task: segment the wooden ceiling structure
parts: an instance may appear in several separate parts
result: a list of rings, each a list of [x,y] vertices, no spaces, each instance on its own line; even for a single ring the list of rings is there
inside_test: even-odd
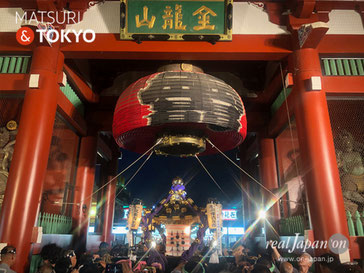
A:
[[[97,34],[97,38],[92,45],[84,42],[62,44],[61,49],[64,54],[68,65],[67,72],[79,86],[80,97],[88,104],[87,122],[76,116],[77,126],[86,132],[85,124],[90,121],[99,129],[105,131],[111,131],[112,114],[118,94],[113,96],[103,96],[103,90],[112,85],[112,77],[116,77],[127,71],[131,64],[135,72],[154,73],[157,67],[167,62],[188,62],[203,66],[206,73],[228,71],[231,75],[222,75],[223,80],[230,77],[240,77],[241,81],[238,85],[248,86],[248,90],[253,96],[241,96],[248,111],[248,131],[253,132],[258,132],[267,127],[271,121],[270,107],[282,89],[282,81],[281,72],[278,64],[281,63],[283,75],[287,72],[289,61],[287,57],[291,54],[293,48],[291,35],[234,35],[232,42],[221,42],[214,45],[207,43],[200,43],[197,48],[195,42],[180,41],[158,42],[144,42],[136,47],[134,41],[124,41],[121,45],[118,34],[109,34]],[[328,21],[328,13],[334,9],[355,9],[363,16],[364,12],[364,1],[333,0],[305,0],[281,1],[262,1],[271,22],[286,26],[293,33],[302,22],[308,23],[314,20]],[[75,0],[0,0],[0,7],[15,7],[27,10],[55,11],[64,9],[84,13],[90,7],[105,1]],[[319,52],[323,54],[337,53],[354,54],[363,53],[364,36],[355,35],[325,35],[318,47]],[[27,54],[32,50],[32,46],[25,47],[18,44],[13,33],[1,32],[0,37],[0,52],[11,52],[15,54]],[[11,86],[16,86],[19,90],[23,89],[25,82],[24,75],[14,75],[12,82],[8,80],[1,83],[4,87]],[[78,61],[89,66],[93,71],[92,75],[86,73],[76,65]],[[109,71],[104,69],[110,61],[119,65],[118,70]],[[249,85],[249,78],[254,78],[256,86]],[[244,77],[246,71],[250,72]]]

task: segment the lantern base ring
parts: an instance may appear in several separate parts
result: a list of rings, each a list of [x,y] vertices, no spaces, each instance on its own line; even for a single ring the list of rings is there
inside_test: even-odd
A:
[[[156,154],[163,155],[168,155],[184,157],[196,155],[205,151],[206,147],[206,142],[204,138],[190,135],[167,135],[158,139],[157,142],[160,142],[155,149]]]

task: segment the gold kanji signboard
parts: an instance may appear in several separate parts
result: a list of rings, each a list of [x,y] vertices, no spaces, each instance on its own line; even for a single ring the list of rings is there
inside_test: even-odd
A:
[[[217,41],[228,41],[232,39],[232,0],[211,0],[205,1],[183,0],[175,0],[171,1],[165,0],[121,0],[121,31],[120,38],[123,40],[135,40],[138,42],[145,40],[199,40],[208,41],[213,43]]]

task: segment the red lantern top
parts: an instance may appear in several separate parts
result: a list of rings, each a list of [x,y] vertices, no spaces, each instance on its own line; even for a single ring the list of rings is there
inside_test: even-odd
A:
[[[143,153],[155,144],[158,139],[166,135],[189,136],[195,136],[208,139],[222,151],[233,149],[245,139],[247,131],[247,124],[244,106],[240,97],[233,88],[221,80],[208,74],[182,71],[174,72],[168,71],[153,74],[142,78],[129,86],[120,96],[115,108],[113,124],[113,134],[116,141],[122,148],[136,152]],[[208,154],[217,152],[208,144],[205,151],[201,154]]]

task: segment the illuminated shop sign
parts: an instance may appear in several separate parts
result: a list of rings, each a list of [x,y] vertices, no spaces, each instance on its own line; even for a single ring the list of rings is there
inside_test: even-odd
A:
[[[229,221],[237,220],[237,210],[235,209],[223,209],[222,212],[222,219],[225,220],[231,220]],[[129,209],[127,208],[123,208],[124,213],[123,215],[123,219],[127,219],[128,217]]]
[[[127,219],[128,217],[129,212],[129,208],[124,208],[123,211],[124,212],[122,220],[123,219]]]
[[[121,219],[125,219],[124,220],[128,218],[129,210],[129,209],[127,206],[123,208],[123,218]],[[143,206],[143,209],[145,209],[146,207],[147,206]],[[144,215],[144,210],[143,210],[142,215]]]
[[[241,235],[245,233],[245,231],[243,227],[229,227],[228,230],[228,234],[231,235]]]
[[[231,209],[224,209],[226,210],[222,210],[222,219],[225,220],[237,220],[237,210]]]
[[[222,234],[225,235],[229,234],[230,235],[243,235],[245,231],[243,227],[232,227],[226,228],[228,227],[223,227],[222,230]],[[127,234],[128,230],[127,227],[123,226],[114,226],[112,232],[114,234]],[[209,230],[211,229],[207,229],[205,235],[207,237],[212,237],[213,235],[213,233]],[[155,237],[156,237],[160,236],[158,231],[155,231],[151,234]],[[92,226],[93,227],[89,227],[89,232],[92,233],[93,233],[95,228]],[[138,227],[137,234],[141,234],[143,233],[140,227],[139,229]]]
[[[138,42],[145,40],[199,40],[213,42],[232,39],[232,0],[210,0],[202,1],[180,0],[176,1],[156,0],[152,1],[146,0],[121,0],[121,31],[120,38],[123,40],[135,40]]]

